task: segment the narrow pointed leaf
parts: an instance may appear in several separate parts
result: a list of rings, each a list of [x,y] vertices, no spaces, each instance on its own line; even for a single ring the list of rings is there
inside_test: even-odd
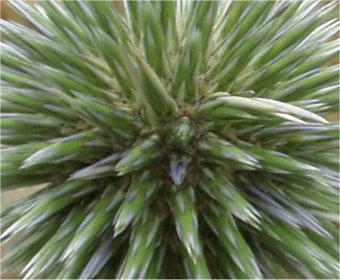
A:
[[[160,182],[148,172],[144,172],[141,176],[138,176],[132,181],[128,191],[125,198],[120,207],[115,217],[114,222],[114,232],[115,236],[118,235],[126,229],[131,223],[135,222],[142,212],[148,207],[152,200],[154,194],[160,186]]]
[[[123,154],[121,160],[116,164],[115,169],[119,175],[124,175],[133,171],[140,169],[149,165],[153,162],[160,157],[159,144],[159,136],[153,135],[148,138],[137,143],[136,143],[132,149]]]

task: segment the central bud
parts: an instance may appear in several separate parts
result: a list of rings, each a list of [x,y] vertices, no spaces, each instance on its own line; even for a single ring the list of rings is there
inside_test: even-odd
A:
[[[192,141],[194,137],[195,133],[195,124],[187,117],[184,116],[177,119],[172,123],[168,126],[166,133],[166,137],[165,141],[173,148],[178,150],[185,151],[188,146]]]
[[[188,150],[190,145],[193,141],[195,134],[195,125],[187,116],[182,116],[167,126],[165,136],[166,137],[165,141],[169,147],[172,151],[170,154],[170,165],[168,171],[171,178],[175,185],[181,185],[185,179],[189,171],[190,166],[191,158],[188,154]]]

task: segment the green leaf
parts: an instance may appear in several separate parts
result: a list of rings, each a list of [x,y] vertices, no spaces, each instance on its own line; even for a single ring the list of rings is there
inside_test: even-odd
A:
[[[78,181],[73,181],[71,182],[67,182],[56,186],[52,188],[42,196],[37,204],[29,211],[22,216],[4,232],[2,232],[1,239],[6,239],[12,235],[15,234],[21,233],[26,230],[34,227],[40,224],[45,221],[53,215],[64,209],[76,201],[82,196],[95,191],[98,187],[88,182]]]
[[[262,276],[254,255],[251,249],[248,245],[241,233],[233,217],[228,213],[223,210],[219,209],[218,207],[214,207],[216,212],[209,216],[205,217],[209,225],[216,235],[220,243],[227,252],[233,261],[239,268],[242,272],[250,278],[255,279],[262,278]]]
[[[162,270],[163,264],[164,266],[164,261],[166,257],[166,251],[164,247],[163,246],[159,246],[156,250],[154,254],[153,258],[150,263],[149,266],[148,270],[144,277],[146,278],[144,279],[160,279],[164,277],[164,271]]]
[[[225,209],[239,219],[254,226],[255,227],[259,228],[260,224],[260,219],[259,221],[260,214],[243,196],[232,184],[230,181],[228,181],[221,173],[221,169],[214,173],[212,169],[205,168],[202,173],[203,173],[200,177],[200,181],[199,186],[212,198],[218,202],[221,207]]]
[[[284,113],[287,111],[271,104],[265,103],[258,100],[254,100],[253,98],[242,97],[238,96],[226,96],[224,97],[220,97],[216,99],[209,102],[204,103],[200,106],[199,111],[200,114],[208,113],[212,110],[221,106],[229,107],[233,108],[246,110],[253,111],[261,113]]]
[[[260,165],[260,169],[265,171],[270,172],[281,174],[286,174],[302,172],[302,174],[308,173],[311,175],[314,173],[319,172],[319,169],[311,165],[297,160],[285,154],[275,151],[260,148],[253,146],[245,149],[252,153],[257,158]]]
[[[254,100],[259,100],[269,104],[279,107],[277,108],[281,108],[287,112],[287,114],[291,114],[296,116],[299,117],[308,119],[325,124],[328,124],[328,121],[321,117],[313,113],[290,104],[270,99],[262,98],[254,98]]]
[[[191,102],[197,100],[198,96],[198,82],[199,68],[201,60],[201,48],[200,33],[196,30],[189,35],[186,39],[185,43],[181,52],[180,58],[176,68],[173,80],[171,84],[171,93],[178,102]]]
[[[33,230],[26,231],[27,233],[23,238],[21,242],[18,242],[2,260],[2,273],[4,273],[8,270],[13,269],[19,265],[29,262],[39,250],[49,239],[57,229],[60,223],[59,217],[52,217],[48,223],[43,224],[42,228]]]
[[[114,171],[114,163],[119,159],[120,155],[120,153],[115,153],[101,160],[94,164],[81,169],[70,175],[70,179],[91,179],[103,176],[108,175]]]
[[[338,71],[339,73],[338,65],[335,65],[326,69],[322,68],[305,73],[283,83],[281,83],[280,88],[275,89],[267,95],[270,98],[277,99],[287,101],[301,99],[310,91],[313,90],[318,89],[318,87],[327,85],[328,86],[338,79]]]
[[[144,104],[146,112],[151,116],[155,115],[157,121],[169,117],[174,116],[177,111],[177,106],[175,102],[169,95],[166,89],[161,81],[156,74],[148,64],[138,55],[136,57],[138,63],[140,74],[140,80],[138,81],[138,85],[136,85],[137,91],[137,96],[140,101]],[[151,123],[155,122],[151,118],[150,117]]]
[[[321,277],[328,277],[333,278],[337,273],[337,261],[334,259],[326,252],[307,238],[305,236],[299,229],[295,229],[291,227],[285,225],[284,227],[279,223],[274,221],[270,223],[268,222],[262,225],[265,234],[269,237],[266,241],[275,246],[278,244],[283,247],[292,255],[297,258],[314,272]]]
[[[46,147],[46,143],[32,143],[30,144],[18,145],[10,147],[2,148],[1,151],[1,159],[0,159],[2,163],[9,162],[20,164],[26,158],[30,155],[35,153],[40,150]]]
[[[141,176],[138,176],[132,181],[124,200],[121,205],[113,221],[114,225],[114,235],[116,236],[123,232],[128,226],[136,221],[140,215],[144,210],[148,208],[152,200],[155,193],[160,187],[161,182],[151,175],[150,172],[146,171],[141,174]]]
[[[201,59],[200,64],[200,69],[205,70],[207,62],[207,55],[210,47],[209,42],[212,36],[214,21],[217,15],[218,6],[218,2],[212,1],[203,1],[201,2],[192,2],[189,9],[187,17],[186,22],[185,34],[193,34],[197,30],[200,34],[201,39],[200,42],[201,47],[199,51]]]
[[[177,234],[183,245],[192,263],[199,266],[197,266],[198,271],[195,272],[198,274],[205,275],[209,274],[206,263],[202,261],[203,254],[201,242],[199,235],[199,227],[198,222],[197,211],[194,202],[194,196],[193,189],[187,185],[182,187],[174,194],[170,204],[174,217]]]
[[[126,237],[122,236],[114,239],[112,236],[112,233],[109,229],[102,237],[100,243],[96,249],[93,253],[87,264],[85,265],[83,270],[79,277],[81,279],[90,279],[98,277],[100,271],[108,265],[111,258],[118,250],[122,245],[123,241],[125,241]]]
[[[188,252],[185,248],[181,248],[182,258],[183,265],[186,273],[182,273],[181,275],[185,276],[189,279],[210,279],[212,278],[210,274],[205,256],[202,254],[195,259],[194,261]]]
[[[215,160],[229,164],[236,164],[235,168],[236,167],[241,167],[247,169],[253,169],[258,166],[257,159],[250,154],[246,152],[234,145],[223,139],[211,133],[210,132],[205,139],[200,142],[198,148],[199,152],[206,156],[208,160]]]
[[[82,206],[73,209],[55,233],[40,249],[25,267],[22,271],[26,279],[34,277],[39,277],[39,275],[43,275],[54,269],[56,263],[58,263],[59,259],[79,226],[86,216],[84,207]]]
[[[115,106],[108,106],[102,102],[97,99],[93,98],[89,98],[80,93],[73,93],[77,97],[69,101],[70,105],[75,107],[76,110],[80,111],[83,115],[85,120],[89,120],[91,122],[97,127],[101,129],[105,133],[113,136],[119,139],[130,139],[136,136],[137,130],[141,128],[142,125],[139,118],[135,116],[133,110],[129,107],[118,104]]]
[[[55,163],[72,160],[87,158],[92,155],[96,155],[101,150],[104,144],[99,142],[97,138],[94,138],[93,133],[88,132],[86,133],[82,133],[75,135],[71,138],[60,141],[56,140],[56,142],[51,144],[45,148],[38,151],[26,159],[20,167],[24,169],[36,165],[44,163]]]
[[[150,264],[155,253],[156,249],[160,244],[162,225],[160,216],[156,213],[148,211],[143,212],[142,216],[138,223],[134,227],[130,240],[130,245],[126,255],[119,272],[118,273],[117,278],[129,279],[136,278],[143,278],[149,268]]]
[[[125,152],[122,156],[121,160],[116,164],[115,169],[118,173],[119,176],[124,175],[133,171],[138,170],[151,164],[160,157],[159,143],[160,139],[157,135],[153,135],[143,140],[138,142],[129,150]]]
[[[89,209],[90,213],[82,223],[75,233],[75,234],[65,250],[61,259],[65,262],[68,267],[63,273],[62,276],[68,278],[75,278],[83,270],[84,266],[87,262],[87,252],[101,233],[110,226],[113,217],[118,205],[123,200],[123,192],[117,189],[116,183],[109,184],[106,189],[102,194],[101,198]]]
[[[171,75],[170,64],[169,58],[167,50],[166,38],[168,30],[164,30],[162,25],[162,20],[165,20],[161,16],[161,4],[157,5],[150,2],[145,2],[140,6],[141,9],[140,13],[144,15],[139,19],[141,19],[143,34],[143,41],[144,49],[146,60],[152,68],[156,71],[159,76],[163,78],[167,78]],[[169,42],[169,46],[171,46],[171,42]],[[171,7],[168,3],[168,7],[172,8]]]
[[[255,116],[255,112],[262,114],[266,114],[294,121],[295,122],[301,122],[296,117],[304,118],[310,120],[327,124],[327,120],[313,113],[293,105],[275,100],[266,98],[252,98],[237,96],[233,96],[221,93],[216,93],[209,97],[208,97],[206,102],[203,102],[201,106],[197,109],[200,116],[212,119],[217,117],[222,119],[232,117],[234,113],[236,116],[244,118],[252,118],[246,113],[236,111],[239,110],[244,110],[254,114]],[[294,115],[294,117],[288,115]]]

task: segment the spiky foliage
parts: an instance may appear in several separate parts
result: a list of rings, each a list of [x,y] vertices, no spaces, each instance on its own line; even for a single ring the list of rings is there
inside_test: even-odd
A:
[[[1,21],[2,49],[2,187],[5,191],[41,183],[48,184],[44,189],[4,210],[2,214],[2,240],[21,236],[19,244],[4,258],[4,266],[22,265],[25,278],[242,278],[334,278],[338,276],[338,233],[334,223],[338,217],[338,125],[325,121],[325,114],[339,110],[338,89],[338,66],[324,66],[338,55],[338,40],[330,40],[338,29],[335,4],[318,1],[178,1],[174,2],[144,1],[114,3],[105,1],[42,1],[32,7],[20,2],[12,3],[30,24],[29,28],[5,21]]]

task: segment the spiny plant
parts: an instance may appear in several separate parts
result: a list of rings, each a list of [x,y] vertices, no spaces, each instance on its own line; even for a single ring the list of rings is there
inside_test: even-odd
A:
[[[105,1],[42,1],[33,6],[14,1],[13,6],[29,23],[29,27],[1,20],[2,103],[2,187],[3,191],[45,183],[46,187],[2,211],[2,240],[16,239],[21,241],[3,258],[3,268],[20,265],[25,279],[38,278],[338,278],[338,231],[335,223],[338,218],[338,125],[325,120],[326,113],[339,111],[339,67],[328,63],[338,56],[339,40],[333,38],[339,26],[336,10],[337,1],[327,3],[319,1],[128,1],[116,3]]]

